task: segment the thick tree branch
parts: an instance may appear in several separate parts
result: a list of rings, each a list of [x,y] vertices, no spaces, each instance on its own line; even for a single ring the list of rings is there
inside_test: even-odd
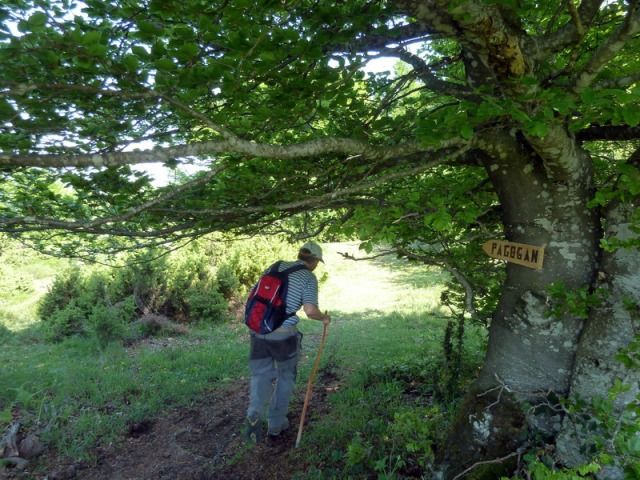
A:
[[[463,85],[442,80],[437,77],[422,58],[401,48],[385,48],[380,51],[390,56],[396,57],[412,66],[417,77],[424,83],[426,87],[435,92],[442,94],[461,98],[474,99],[478,98],[474,92]]]
[[[185,183],[170,191],[129,210],[121,215],[106,218],[96,219],[85,224],[83,228],[94,228],[102,225],[106,223],[118,223],[126,221],[145,211],[150,209],[154,206],[175,198],[180,194],[194,187],[208,183],[212,178],[222,171],[225,167],[218,167],[199,178]]]
[[[393,44],[406,45],[417,42],[423,42],[428,39],[432,39],[438,34],[434,30],[415,23],[399,26],[390,29],[386,29],[381,32],[373,31],[365,34],[347,45],[346,49],[352,52],[379,50]]]
[[[398,0],[394,3],[399,7],[401,13],[407,14],[416,18],[418,22],[424,29],[442,34],[447,37],[454,38],[461,33],[455,21],[449,13],[447,7],[447,2],[443,0],[430,0],[426,1],[414,0]]]
[[[623,89],[631,86],[639,82],[640,82],[640,72],[634,74],[623,77],[598,81],[593,84],[599,88],[612,88]]]
[[[572,16],[571,20],[559,29],[552,32],[541,37],[531,38],[527,39],[525,49],[530,60],[536,62],[579,42],[582,37],[581,31],[584,32],[590,28],[604,0],[583,0],[577,10],[577,16]]]
[[[640,11],[637,1],[632,1],[624,21],[622,25],[615,31],[610,36],[596,51],[584,69],[576,75],[574,82],[574,91],[580,91],[587,87],[593,82],[597,75],[608,62],[613,59],[633,36],[640,31]]]
[[[624,141],[629,140],[640,139],[640,126],[633,127],[625,126],[598,126],[596,125],[582,130],[576,133],[576,137],[578,141],[613,140]]]
[[[42,232],[54,230],[61,230],[76,233],[83,233],[95,235],[106,235],[118,237],[137,238],[147,238],[166,237],[181,232],[195,228],[197,223],[196,221],[192,220],[160,229],[148,231],[135,230],[131,229],[110,227],[105,227],[105,225],[110,223],[110,217],[101,219],[99,227],[86,227],[90,222],[77,222],[60,220],[53,218],[31,217],[0,217],[0,232],[5,232],[11,234],[17,234],[31,232]]]
[[[299,200],[275,205],[266,203],[256,206],[248,206],[226,209],[197,209],[183,210],[172,208],[160,209],[155,207],[163,202],[171,199],[191,187],[205,183],[221,170],[213,170],[203,177],[183,185],[176,191],[170,192],[119,215],[99,218],[88,221],[66,221],[53,218],[23,217],[0,217],[0,232],[21,233],[30,231],[65,230],[96,235],[111,235],[125,237],[135,237],[150,238],[168,235],[196,227],[199,222],[206,221],[208,225],[227,224],[240,221],[249,224],[251,215],[274,212],[285,213],[295,213],[315,208],[344,207],[354,204],[358,200],[342,201],[351,195],[366,191],[380,184],[419,173],[443,162],[455,159],[466,152],[466,147],[461,149],[446,148],[438,151],[432,160],[410,168],[397,171],[341,189]],[[162,212],[182,222],[176,225],[153,231],[116,228],[110,225],[119,224],[140,214],[145,211]],[[186,217],[190,218],[186,221],[181,221]]]
[[[527,135],[527,140],[542,160],[549,177],[555,180],[562,181],[566,180],[577,181],[583,172],[580,167],[583,160],[576,143],[561,124],[551,124],[547,135],[541,138],[536,136]]]
[[[585,30],[579,13],[574,4],[572,0],[569,0],[567,3],[569,12],[572,19],[575,25],[576,31],[580,40],[584,36]]]
[[[0,84],[0,97],[17,96],[23,96],[35,91],[49,92],[63,92],[78,93],[92,95],[98,95],[106,97],[114,97],[132,99],[157,99],[161,97],[159,93],[147,90],[137,92],[95,87],[87,85],[68,84],[58,83],[60,84],[20,83],[10,83],[4,82]]]
[[[284,212],[289,211],[300,211],[314,207],[322,207],[333,206],[334,202],[354,194],[360,193],[390,181],[415,175],[447,161],[451,161],[466,153],[467,147],[458,149],[441,149],[431,160],[412,167],[363,181],[341,189],[336,189],[330,192],[300,200],[274,205],[265,204],[261,205],[227,209],[215,209],[185,210],[180,212],[196,215],[223,216],[228,217],[267,212],[275,210]]]
[[[466,55],[473,59],[467,67],[467,76],[478,86],[492,82],[496,79],[507,80],[520,77],[526,73],[529,68],[520,46],[524,32],[518,24],[517,18],[506,9],[474,1],[467,1],[455,6],[444,0],[433,0],[425,2],[414,0],[406,0],[399,3],[405,9],[421,23],[459,41]],[[482,76],[477,75],[480,70],[484,71]]]
[[[285,159],[308,158],[326,154],[361,155],[369,159],[383,160],[410,155],[421,152],[427,153],[436,149],[426,149],[417,143],[389,146],[376,146],[355,139],[328,137],[287,145],[260,144],[235,137],[237,138],[195,143],[170,147],[158,147],[144,151],[118,152],[98,154],[38,155],[15,155],[7,153],[0,153],[0,166],[18,166],[52,168],[73,167],[79,168],[117,166],[134,164],[171,161],[176,158],[209,156],[220,153],[232,153],[265,158]],[[444,142],[440,147],[462,146],[465,142],[461,139],[453,139]]]

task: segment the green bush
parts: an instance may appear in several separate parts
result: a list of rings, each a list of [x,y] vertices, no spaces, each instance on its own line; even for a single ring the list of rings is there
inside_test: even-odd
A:
[[[194,295],[199,296],[206,294],[202,290],[209,290],[217,288],[210,285],[214,276],[214,271],[206,258],[193,251],[187,251],[169,261],[168,266],[169,271],[166,280],[166,288],[165,313],[186,320],[190,320],[194,311],[190,297]],[[200,302],[194,301],[201,305],[204,301],[204,297]],[[202,295],[197,295],[198,290]]]
[[[262,273],[273,263],[278,260],[295,260],[297,253],[297,248],[281,240],[256,237],[248,240],[233,243],[231,247],[221,251],[219,249],[217,258],[222,259],[217,263],[218,269],[225,269],[231,271],[243,287],[247,288],[255,284]]]
[[[83,333],[87,317],[85,312],[77,305],[75,300],[70,300],[63,308],[56,310],[46,318],[45,331],[48,338],[55,341],[59,341],[68,336]]]
[[[194,243],[188,248],[166,255],[156,249],[133,254],[123,259],[123,266],[116,269],[94,269],[83,275],[78,268],[66,271],[57,277],[39,305],[38,314],[47,328],[48,336],[53,339],[60,339],[66,336],[83,333],[94,336],[100,346],[124,338],[127,324],[135,320],[136,315],[149,314],[162,315],[181,323],[192,321],[219,322],[227,319],[229,301],[245,295],[249,287],[254,284],[265,269],[277,259],[295,259],[295,249],[281,242],[257,238],[235,243],[220,242],[214,237]],[[127,303],[126,313],[118,306]]]
[[[133,294],[138,303],[150,312],[164,312],[167,294],[167,282],[172,273],[171,269],[168,264],[167,256],[161,256],[157,250],[149,250],[142,253],[133,254],[125,260],[125,266],[117,270],[113,280],[109,283],[108,294],[114,303]]]
[[[93,272],[79,283],[80,291],[76,299],[76,303],[88,316],[96,305],[106,305],[111,303],[107,293],[108,280],[102,272]]]
[[[227,317],[228,304],[222,293],[217,289],[215,284],[209,286],[205,285],[199,285],[191,289],[185,294],[187,303],[189,310],[189,316],[192,320],[209,322],[214,323],[219,323]]]
[[[236,296],[244,294],[244,292],[241,288],[241,283],[233,266],[229,263],[224,263],[217,269],[216,277],[220,291],[225,299],[229,300]]]
[[[83,280],[80,272],[78,268],[74,268],[65,271],[56,277],[46,293],[41,300],[38,306],[37,313],[42,320],[47,321],[59,311],[65,309],[70,302],[78,298],[82,292],[82,286]]]
[[[130,304],[119,307],[108,307],[104,305],[96,305],[92,310],[87,319],[88,331],[97,341],[99,348],[104,349],[110,342],[123,340],[127,333],[126,325],[131,319],[133,312]]]

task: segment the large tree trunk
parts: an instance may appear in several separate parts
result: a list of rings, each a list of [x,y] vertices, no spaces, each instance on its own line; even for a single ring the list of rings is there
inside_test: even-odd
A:
[[[617,396],[613,406],[612,414],[620,419],[626,405],[635,401],[640,391],[640,370],[626,368],[615,356],[640,333],[640,251],[636,248],[603,253],[596,287],[605,294],[604,302],[593,309],[580,340],[571,385],[571,396],[588,402],[604,397],[617,379],[629,386],[629,390]],[[566,465],[573,467],[590,461],[588,454],[592,449],[596,435],[607,436],[607,432],[593,430],[594,424],[587,425],[578,418],[567,416],[564,421],[562,430],[557,442],[558,457]],[[635,206],[630,204],[617,204],[608,210],[605,219],[605,238],[618,238],[624,240],[639,237],[630,228],[629,220]],[[618,465],[607,468],[606,478],[624,478]],[[612,448],[611,443],[605,441],[605,448]]]
[[[551,300],[547,289],[551,283],[562,283],[569,291],[592,286],[598,261],[599,221],[586,205],[591,196],[590,169],[584,168],[580,176],[567,180],[551,179],[539,156],[523,142],[504,134],[500,145],[485,158],[484,163],[502,204],[505,235],[507,240],[545,247],[543,269],[535,270],[513,264],[507,264],[507,275],[498,307],[491,324],[486,361],[478,379],[464,401],[441,459],[446,471],[446,478],[451,478],[476,462],[503,458],[524,445],[532,430],[550,437],[557,435],[562,420],[551,410],[543,407],[553,395],[566,395],[569,389],[576,351],[584,324],[582,319],[567,313],[557,316],[550,315]],[[474,478],[499,478],[500,469],[508,470],[510,462],[496,462],[474,469]],[[524,402],[537,408],[522,409]],[[580,151],[581,160],[587,158]]]

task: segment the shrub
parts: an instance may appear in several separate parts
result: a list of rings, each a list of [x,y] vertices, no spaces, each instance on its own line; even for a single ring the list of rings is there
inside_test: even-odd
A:
[[[37,311],[38,315],[42,320],[47,321],[59,311],[65,309],[71,301],[78,298],[82,291],[82,277],[80,272],[77,268],[73,268],[64,272],[56,277],[46,293],[39,303]]]
[[[78,268],[67,271],[57,277],[39,305],[39,316],[47,326],[49,337],[55,339],[80,333],[88,333],[96,338],[100,346],[123,338],[126,324],[134,320],[135,315],[160,314],[179,322],[196,321],[219,322],[228,318],[228,301],[243,295],[274,260],[294,258],[295,250],[285,244],[263,239],[254,239],[230,244],[207,239],[195,242],[188,248],[163,256],[161,251],[150,250],[134,254],[124,259],[124,266],[115,270],[97,269],[83,276]],[[123,302],[128,306],[123,309]]]
[[[107,290],[108,280],[102,272],[94,272],[81,281],[78,286],[80,290],[76,299],[76,304],[88,317],[96,305],[105,305],[110,303],[107,294]]]
[[[77,305],[75,300],[70,300],[63,308],[54,311],[51,315],[47,317],[47,322],[45,328],[46,336],[50,339],[56,341],[61,341],[64,337],[84,332],[84,326],[86,319],[86,313]]]
[[[110,281],[107,294],[112,301],[116,302],[133,294],[139,307],[147,311],[142,313],[163,311],[166,302],[167,292],[167,280],[171,275],[172,270],[167,263],[168,261],[166,256],[159,257],[160,253],[156,250],[150,250],[132,255],[125,260],[125,266],[117,270],[112,281]]]
[[[278,260],[292,260],[296,258],[297,249],[281,240],[256,237],[251,239],[233,243],[231,247],[217,258],[225,258],[218,263],[218,269],[222,268],[233,272],[242,287],[250,287],[255,284],[262,273],[267,269],[269,265]]]
[[[131,319],[127,317],[127,307],[108,307],[104,305],[96,305],[92,310],[87,319],[88,329],[89,333],[96,338],[99,348],[104,349],[110,342],[119,341],[125,338],[127,332],[126,323]]]
[[[213,275],[213,270],[206,258],[201,256],[196,255],[195,251],[186,252],[169,262],[170,273],[167,277],[167,285],[166,312],[185,319],[192,319],[194,311],[193,307],[194,301],[189,300],[191,296],[196,295],[196,291],[216,289],[215,285],[211,286]],[[195,301],[197,304],[203,303]],[[205,301],[204,295],[202,301]]]
[[[216,277],[220,291],[225,299],[229,300],[244,293],[241,289],[241,283],[232,265],[228,263],[224,263],[217,269]]]
[[[223,295],[217,289],[195,288],[186,293],[189,308],[190,318],[194,320],[205,321],[209,321],[213,323],[219,323],[227,318],[228,304]]]

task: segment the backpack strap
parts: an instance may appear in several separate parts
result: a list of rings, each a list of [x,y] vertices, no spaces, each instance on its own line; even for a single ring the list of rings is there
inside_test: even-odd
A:
[[[297,271],[308,268],[303,264],[296,264],[286,269],[279,273],[287,274],[288,275]],[[276,262],[279,264],[282,262]]]
[[[308,268],[303,264],[296,264],[280,272],[282,274],[288,275],[297,271]],[[293,312],[289,314],[288,313],[285,317],[284,316],[285,320],[295,315],[296,315],[297,312]],[[277,267],[282,262],[280,261],[281,262],[277,262]]]
[[[270,274],[278,273],[279,267],[282,262],[281,260],[280,260],[276,262],[268,269],[267,273]]]
[[[283,274],[288,275],[297,271],[307,268],[305,264],[297,264],[290,267],[280,272],[279,269],[280,265],[284,262],[280,260],[271,265],[265,273],[270,274]]]

